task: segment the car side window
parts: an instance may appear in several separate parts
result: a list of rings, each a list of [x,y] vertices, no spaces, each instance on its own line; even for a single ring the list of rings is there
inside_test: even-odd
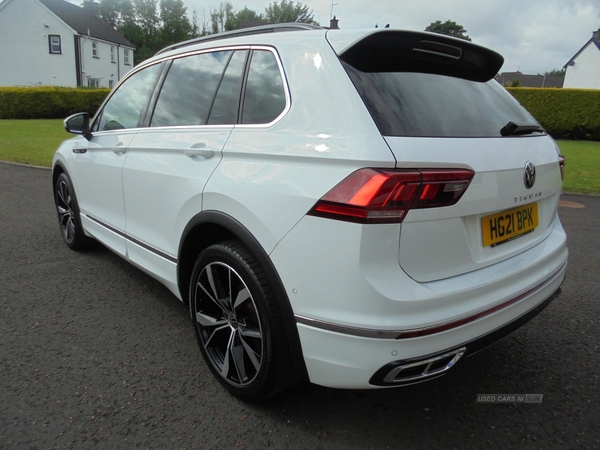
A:
[[[228,65],[220,85],[209,115],[208,124],[213,125],[235,124],[237,120],[244,68],[248,51],[246,50],[237,50],[233,55]]]
[[[232,51],[224,51],[199,54],[180,58],[174,60],[167,75],[158,98],[152,119],[150,123],[150,127],[167,126],[202,125],[207,123],[212,104],[218,87],[228,62],[232,54]]]
[[[134,128],[139,126],[149,95],[154,88],[155,83],[162,68],[162,64],[156,64],[139,71],[130,76],[114,93],[105,105],[98,121],[94,126],[94,131],[104,131],[129,128]]]
[[[264,50],[255,50],[252,54],[244,97],[241,123],[246,124],[263,124],[272,122],[284,111],[286,104],[284,85],[276,58],[272,52]]]

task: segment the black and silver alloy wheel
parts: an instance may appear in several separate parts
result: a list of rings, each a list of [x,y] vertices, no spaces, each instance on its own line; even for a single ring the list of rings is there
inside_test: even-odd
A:
[[[70,179],[65,173],[61,173],[56,180],[54,192],[55,204],[57,209],[59,224],[64,241],[68,247],[74,250],[80,250],[86,247],[90,239],[85,234],[80,221],[78,203]]]
[[[57,184],[56,191],[57,202],[56,200],[60,226],[64,239],[67,243],[73,241],[75,237],[75,221],[73,207],[73,200],[68,183],[65,179],[60,179]]]
[[[251,384],[257,377],[260,372],[264,355],[263,329],[254,298],[238,273],[230,266],[222,262],[213,262],[204,266],[197,280],[195,290],[195,316],[202,346],[212,365],[219,372],[221,379],[236,387],[243,387]]]
[[[287,333],[280,308],[266,272],[246,247],[236,240],[230,240],[212,245],[202,251],[196,260],[191,276],[189,294],[191,315],[200,349],[210,370],[223,386],[241,399],[252,401],[264,399],[292,386],[297,382],[298,377],[294,370]]]

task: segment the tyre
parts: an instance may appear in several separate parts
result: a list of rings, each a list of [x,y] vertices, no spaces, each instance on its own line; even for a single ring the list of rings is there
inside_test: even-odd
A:
[[[294,382],[289,345],[280,310],[263,270],[246,248],[238,241],[227,241],[207,247],[199,256],[195,264],[190,285],[190,303],[191,313],[200,349],[208,366],[217,379],[233,394],[242,399],[250,401],[264,399],[291,386]]]
[[[79,213],[79,209],[72,184],[69,178],[65,173],[61,173],[57,179],[54,191],[55,203],[57,210],[59,224],[64,241],[69,248],[77,251],[86,248],[89,243],[89,239],[85,234],[82,227]]]

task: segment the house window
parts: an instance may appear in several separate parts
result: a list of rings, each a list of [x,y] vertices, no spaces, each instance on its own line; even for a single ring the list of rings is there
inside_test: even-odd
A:
[[[90,79],[92,78],[88,79],[88,87],[97,88],[101,87],[100,86],[100,84],[99,79]]]
[[[128,65],[130,64],[129,55],[129,50],[124,49],[124,64]]]
[[[113,80],[109,80],[108,85],[108,86],[111,90],[114,86],[114,82]]]
[[[49,53],[54,54],[60,54],[62,53],[61,48],[61,39],[60,35],[50,35],[48,36],[49,42]]]
[[[98,45],[99,44],[95,41],[92,41],[92,54],[94,58],[99,58]]]
[[[111,62],[114,63],[116,62],[115,50],[115,46],[111,46]]]

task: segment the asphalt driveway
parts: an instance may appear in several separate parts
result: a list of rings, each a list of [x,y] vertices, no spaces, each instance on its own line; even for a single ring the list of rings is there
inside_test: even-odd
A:
[[[50,171],[0,163],[0,449],[117,448],[195,449],[208,448],[380,449],[391,448],[600,448],[600,350],[600,197],[566,195],[559,214],[569,235],[570,261],[562,295],[535,319],[499,343],[458,364],[448,375],[431,382],[388,391],[345,391],[305,385],[259,405],[245,404],[228,395],[213,378],[200,356],[186,308],[164,287],[101,246],[81,254],[70,251],[62,242],[53,205]],[[543,394],[542,403],[477,404],[477,394]]]

